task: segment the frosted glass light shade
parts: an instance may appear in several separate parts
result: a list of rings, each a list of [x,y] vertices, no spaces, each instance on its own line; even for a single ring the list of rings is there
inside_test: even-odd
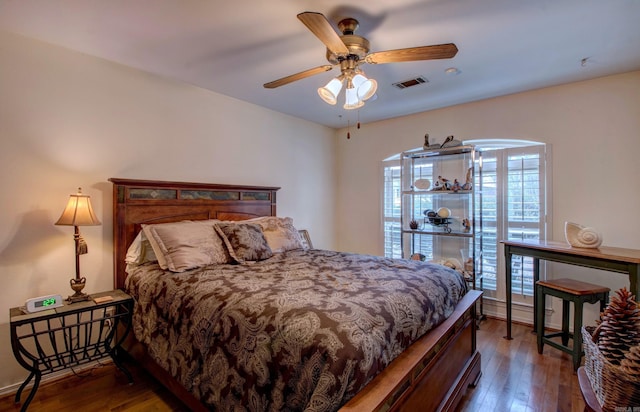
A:
[[[375,93],[377,89],[377,83],[374,79],[369,79],[365,76],[361,74],[357,74],[353,77],[352,82],[354,87],[357,91],[358,98],[363,101],[367,100],[372,97]]]
[[[323,87],[317,89],[318,93],[322,99],[327,103],[333,105],[337,104],[337,97],[341,90],[343,84],[342,79],[334,78]]]
[[[357,88],[347,88],[345,92],[345,99],[344,109],[350,110],[359,108],[363,106],[364,102],[358,98]]]

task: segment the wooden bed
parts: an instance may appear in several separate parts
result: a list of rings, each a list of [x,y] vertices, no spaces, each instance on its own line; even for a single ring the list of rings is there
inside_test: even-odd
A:
[[[476,383],[481,374],[480,355],[476,348],[476,317],[475,304],[482,293],[471,290],[458,304],[453,314],[443,323],[426,334],[406,350],[343,407],[339,411],[416,411],[454,410],[468,387]],[[245,186],[123,179],[112,177],[113,191],[114,286],[123,290],[126,277],[125,258],[128,248],[143,224],[205,219],[242,220],[260,216],[276,216],[276,187]],[[202,404],[148,356],[142,344],[131,337],[125,348],[130,355],[179,398],[192,410],[206,410]]]

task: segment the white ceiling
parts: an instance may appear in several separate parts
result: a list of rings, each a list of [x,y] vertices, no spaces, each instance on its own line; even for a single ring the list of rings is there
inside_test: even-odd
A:
[[[332,127],[345,127],[348,119],[369,122],[486,98],[640,69],[640,0],[269,0],[0,0],[0,29],[51,43],[191,84],[275,110]],[[340,72],[336,69],[274,89],[262,88],[264,83],[326,63],[325,47],[295,16],[302,11],[322,12],[334,25],[342,17],[354,17],[360,21],[360,28],[356,33],[370,39],[371,52],[453,42],[460,50],[453,59],[362,66],[367,75],[378,81],[377,99],[368,101],[359,113],[342,109],[343,95],[335,107],[320,101],[316,90]],[[430,80],[426,84],[403,90],[396,89],[391,84],[421,75]],[[444,74],[447,67],[459,68],[459,75]]]

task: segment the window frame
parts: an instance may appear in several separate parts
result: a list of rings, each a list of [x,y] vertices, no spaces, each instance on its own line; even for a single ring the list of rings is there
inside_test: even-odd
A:
[[[546,240],[551,222],[550,217],[550,187],[549,154],[548,145],[538,145],[507,147],[496,151],[496,174],[501,176],[496,178],[496,212],[497,220],[494,225],[488,226],[492,221],[483,213],[483,225],[485,230],[489,227],[495,228],[495,236],[497,244],[495,248],[487,247],[488,243],[483,238],[483,253],[488,250],[495,251],[495,287],[485,279],[485,295],[500,301],[506,300],[505,258],[503,246],[499,243],[503,240],[518,240],[523,238],[513,236],[514,232],[538,231],[538,239]],[[537,165],[538,171],[538,217],[535,221],[524,219],[508,219],[509,207],[512,203],[506,197],[509,190],[509,178],[511,174],[509,166],[509,159],[514,156],[530,156],[532,155],[538,156]],[[512,279],[512,296],[515,301],[533,305],[533,262],[531,258],[521,258],[513,257],[521,262],[513,261],[513,266],[527,268],[528,275],[521,277],[530,279],[529,285]],[[483,151],[483,162],[488,162],[492,157],[492,150]],[[545,279],[546,265],[541,261],[540,270],[541,278]],[[515,169],[520,173],[528,167]],[[483,165],[482,173],[487,173],[485,165]],[[516,289],[520,282],[520,290]]]
[[[397,154],[382,161],[382,175],[381,218],[382,237],[383,241],[382,249],[384,257],[397,258],[402,258],[401,233],[401,176],[400,169],[401,167],[400,154]],[[390,189],[396,192],[391,194],[387,193],[388,187],[387,174],[390,169],[396,169],[396,175]],[[394,203],[398,202],[398,205],[389,207],[387,200],[389,195]],[[396,230],[391,239],[388,238],[387,231],[392,232],[395,225]],[[387,215],[386,210],[392,210],[392,215]],[[387,229],[388,224],[392,229]]]

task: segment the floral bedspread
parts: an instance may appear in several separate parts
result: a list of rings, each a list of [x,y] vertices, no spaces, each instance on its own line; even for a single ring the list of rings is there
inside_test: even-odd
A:
[[[410,344],[451,315],[456,304],[466,292],[465,282],[460,274],[446,267],[412,260],[395,260],[373,256],[311,249],[287,251],[262,261],[244,265],[216,265],[180,273],[163,272],[155,263],[129,268],[127,290],[135,297],[134,330],[136,338],[147,345],[151,356],[209,408],[222,411],[334,411],[349,400]]]

